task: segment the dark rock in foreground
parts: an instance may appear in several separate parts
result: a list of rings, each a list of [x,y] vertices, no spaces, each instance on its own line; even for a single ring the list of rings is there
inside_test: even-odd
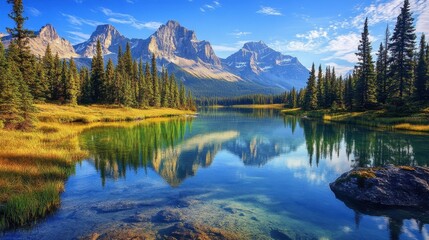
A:
[[[388,166],[386,167],[360,168],[354,169],[341,175],[336,181],[330,184],[330,187],[337,197],[342,199],[346,198],[354,201],[386,206],[405,207],[429,207],[429,168],[421,167],[412,167],[404,166],[402,167]]]

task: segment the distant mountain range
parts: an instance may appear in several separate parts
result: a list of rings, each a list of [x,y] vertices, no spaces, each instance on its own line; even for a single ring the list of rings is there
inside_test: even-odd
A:
[[[29,40],[32,52],[43,57],[46,47],[49,43],[53,53],[58,53],[61,59],[74,57],[79,66],[89,66],[90,60],[96,53],[96,43],[99,38],[105,59],[111,59],[116,62],[119,47],[125,50],[126,44],[130,43],[133,58],[149,61],[153,53],[157,56],[158,67],[164,66],[187,86],[197,96],[230,96],[260,93],[279,93],[292,87],[301,88],[305,86],[309,71],[294,57],[282,54],[270,48],[262,42],[248,42],[237,52],[225,59],[219,58],[208,41],[202,41],[198,40],[194,31],[185,28],[175,21],[169,21],[147,39],[130,39],[125,37],[111,25],[99,25],[87,41],[73,46],[65,39],[60,37],[52,25],[48,24],[35,33],[36,37]],[[10,40],[10,36],[3,36],[2,41],[7,46]]]

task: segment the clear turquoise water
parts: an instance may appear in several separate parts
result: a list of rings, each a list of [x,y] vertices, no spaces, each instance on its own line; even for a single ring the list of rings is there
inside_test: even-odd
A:
[[[427,166],[429,153],[429,136],[382,132],[355,126],[323,123],[292,117],[280,117],[275,111],[251,110],[202,110],[196,118],[179,119],[124,128],[96,128],[80,135],[80,145],[91,153],[91,158],[83,160],[76,165],[76,173],[68,179],[60,208],[50,216],[31,227],[5,233],[1,238],[8,239],[73,239],[90,235],[95,232],[102,234],[113,229],[139,229],[159,237],[174,223],[165,223],[153,220],[161,209],[180,213],[180,221],[218,228],[237,233],[247,239],[338,239],[429,239],[427,215],[419,216],[415,213],[393,210],[379,210],[367,209],[363,206],[347,206],[330,191],[329,184],[344,172],[355,166],[394,164]]]

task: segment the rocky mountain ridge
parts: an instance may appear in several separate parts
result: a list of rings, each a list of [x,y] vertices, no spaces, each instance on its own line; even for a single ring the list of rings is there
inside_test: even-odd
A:
[[[282,54],[270,48],[263,42],[248,42],[237,52],[225,59],[219,58],[208,41],[198,40],[195,32],[182,26],[176,21],[169,21],[146,39],[130,39],[121,34],[116,28],[108,24],[98,26],[87,41],[73,46],[66,40],[60,37],[52,26],[48,24],[35,33],[36,37],[29,40],[33,54],[43,56],[48,43],[50,44],[53,54],[58,53],[61,58],[76,58],[78,65],[90,65],[90,60],[96,53],[97,40],[100,40],[105,59],[112,59],[115,63],[120,46],[124,52],[127,43],[129,43],[133,57],[145,61],[149,61],[154,53],[157,58],[158,65],[166,67],[170,73],[173,73],[195,92],[205,92],[197,95],[211,95],[211,91],[218,91],[214,95],[219,96],[228,91],[234,91],[238,94],[271,93],[281,92],[287,89],[304,87],[309,72],[296,58]],[[8,36],[1,38],[4,43],[8,41]]]

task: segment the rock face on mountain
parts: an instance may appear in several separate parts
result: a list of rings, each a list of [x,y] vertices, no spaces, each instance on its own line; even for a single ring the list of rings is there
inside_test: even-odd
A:
[[[391,165],[386,167],[366,168],[362,168],[354,169],[341,175],[336,181],[330,184],[330,188],[336,195],[339,199],[346,199],[362,203],[370,203],[378,205],[401,207],[429,207],[429,168],[421,167],[396,167]]]
[[[82,43],[75,45],[76,52],[82,56],[82,57],[91,58],[96,54],[97,39],[101,42],[102,51],[104,55],[113,53],[117,54],[119,46],[124,47],[129,40],[118,32],[112,25],[107,24],[105,25],[99,25],[88,40]]]
[[[30,49],[33,54],[37,56],[43,56],[45,53],[47,45],[49,44],[51,49],[52,55],[58,53],[60,58],[64,58],[79,57],[79,56],[75,51],[72,45],[69,41],[65,39],[60,37],[54,28],[51,24],[44,25],[39,31],[34,32],[34,37],[29,39],[29,43]],[[8,46],[11,39],[10,36],[6,36],[1,40]]]
[[[36,37],[30,40],[30,46],[34,54],[43,56],[48,42],[54,54],[58,52],[60,58],[67,58],[74,57],[76,63],[79,67],[90,66],[91,59],[96,53],[97,40],[100,41],[105,60],[112,59],[116,63],[119,46],[124,52],[127,43],[129,42],[133,58],[145,61],[150,61],[153,53],[157,56],[158,68],[165,67],[171,73],[175,74],[177,79],[181,80],[197,96],[231,96],[262,93],[269,94],[282,93],[285,89],[300,88],[304,86],[308,77],[308,70],[303,67],[296,58],[284,55],[271,49],[261,42],[248,43],[238,52],[224,60],[220,59],[215,53],[209,42],[198,40],[194,31],[185,28],[175,21],[169,21],[161,27],[157,31],[146,39],[128,39],[111,25],[99,25],[87,41],[73,46],[65,39],[59,37],[54,28],[48,24],[36,33]],[[10,37],[5,35],[2,39],[7,48]]]
[[[261,42],[251,42],[247,43],[238,51],[223,61],[224,65],[228,67],[233,72],[245,79],[267,86],[277,86],[285,89],[298,88],[304,87],[307,79],[309,75],[309,71],[294,57],[282,54],[270,48],[265,43]]]

